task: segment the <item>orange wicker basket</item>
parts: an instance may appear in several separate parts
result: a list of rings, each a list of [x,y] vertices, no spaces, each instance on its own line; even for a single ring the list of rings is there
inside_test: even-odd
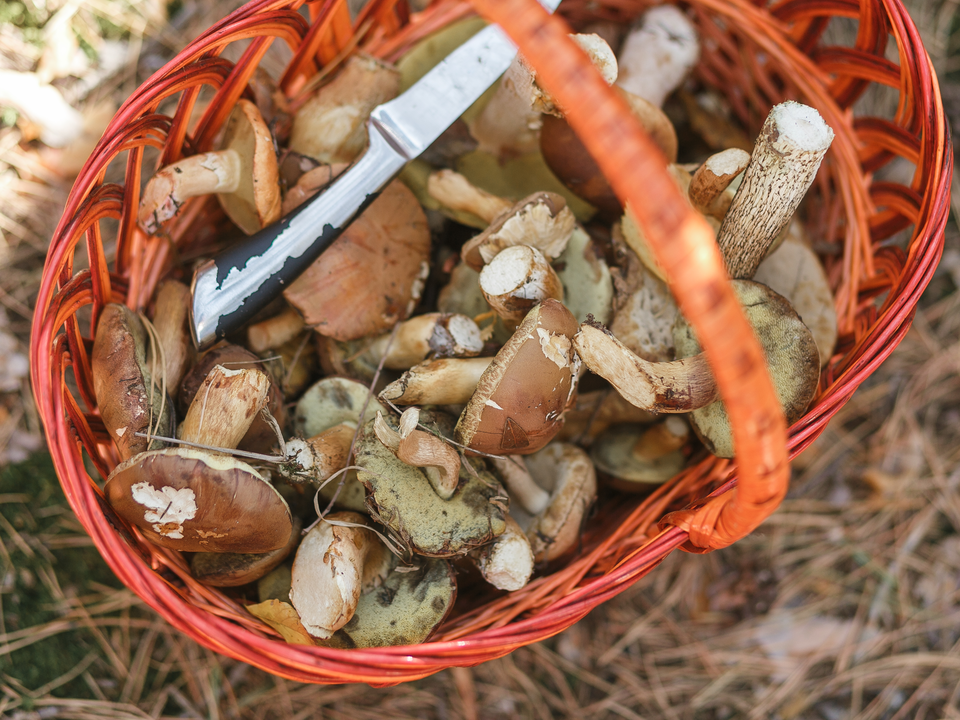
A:
[[[765,374],[759,348],[749,337],[710,234],[685,208],[646,137],[565,36],[568,29],[599,18],[628,24],[646,8],[643,0],[565,0],[554,18],[530,0],[441,0],[414,14],[402,0],[373,0],[352,20],[345,0],[319,0],[302,8],[303,0],[254,0],[211,28],[139,88],[117,114],[77,179],[47,256],[37,304],[31,345],[33,386],[65,496],[118,578],[175,626],[209,648],[287,678],[310,682],[390,684],[420,678],[451,666],[475,665],[552,636],[650,571],[675,548],[702,552],[729,544],[751,531],[776,508],[786,490],[788,460],[809,446],[841,406],[902,339],[940,256],[949,204],[952,157],[937,81],[915,27],[898,0],[781,0],[769,6],[747,0],[692,0],[684,4],[699,27],[704,48],[695,78],[722,90],[743,126],[755,133],[772,104],[792,98],[817,108],[837,135],[806,202],[810,224],[819,240],[840,317],[840,342],[823,373],[817,397],[803,418],[787,431]],[[228,595],[193,581],[179,554],[149,544],[112,513],[92,472],[106,478],[117,458],[98,414],[90,377],[90,342],[100,309],[111,301],[142,309],[160,278],[182,270],[181,259],[209,251],[218,218],[211,203],[194,202],[164,238],[150,238],[136,228],[136,213],[145,157],[158,156],[161,165],[208,148],[272,42],[280,39],[293,53],[279,85],[290,97],[301,91],[310,78],[357,48],[391,60],[432,30],[475,11],[504,27],[538,71],[601,166],[620,197],[631,202],[711,360],[735,427],[738,461],[707,459],[684,471],[648,498],[604,500],[585,528],[579,554],[514,594],[494,593],[460,606],[432,641],[418,646],[346,651],[286,644]],[[864,116],[853,106],[875,84],[899,94],[890,117]],[[824,30],[838,17],[859,23],[853,47],[829,46]],[[914,167],[908,183],[876,179],[899,157]],[[220,57],[232,42],[245,48],[236,64]],[[215,95],[203,112],[193,113],[202,87]],[[110,167],[123,171],[123,184],[105,181]],[[160,105],[176,105],[171,115],[160,114]]]

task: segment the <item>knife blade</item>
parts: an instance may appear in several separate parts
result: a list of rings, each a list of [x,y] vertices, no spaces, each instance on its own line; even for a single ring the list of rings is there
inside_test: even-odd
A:
[[[460,46],[400,96],[374,109],[368,122],[369,145],[364,154],[326,190],[277,222],[229,248],[196,269],[192,282],[191,329],[195,343],[201,350],[242,327],[274,299],[329,247],[356,216],[378,196],[380,190],[409,162],[429,147],[472,103],[503,74],[515,57],[517,48],[497,25],[489,25]],[[544,7],[552,12],[561,0],[540,0]]]

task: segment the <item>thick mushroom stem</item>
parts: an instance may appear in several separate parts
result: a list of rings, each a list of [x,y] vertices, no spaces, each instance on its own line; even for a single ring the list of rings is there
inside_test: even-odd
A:
[[[208,374],[200,386],[179,429],[180,436],[182,440],[213,447],[236,448],[260,412],[266,405],[270,388],[270,378],[261,370],[254,368],[229,369],[217,364]]]
[[[378,396],[383,402],[390,402],[400,405],[454,405],[465,404],[475,392],[480,377],[492,362],[493,357],[477,357],[473,358],[442,358],[421,363],[409,369],[397,380],[387,385]]]
[[[184,158],[163,168],[152,177],[145,187],[138,213],[138,222],[146,233],[155,234],[164,222],[174,217],[187,199],[214,193],[231,193],[237,190],[241,181],[242,162],[238,152],[229,148],[224,150],[205,153]]]
[[[699,58],[699,41],[696,28],[681,10],[671,5],[662,5],[649,9],[643,17],[641,26],[628,35],[618,56],[619,74],[617,85],[628,91],[649,101],[658,107],[662,107],[666,97],[682,83]]]
[[[591,371],[607,380],[628,401],[640,408],[660,413],[683,413],[706,406],[719,399],[719,392],[704,353],[671,362],[649,362],[634,354],[615,337],[601,329],[584,324],[574,339],[574,346],[582,361]]]
[[[704,214],[723,220],[735,195],[732,191],[726,192],[729,186],[746,168],[750,160],[750,154],[739,148],[730,148],[711,156],[698,168],[691,179],[688,189],[688,196],[695,209]]]
[[[512,456],[491,456],[487,459],[496,469],[512,501],[516,502],[530,515],[538,515],[546,509],[550,501],[550,493],[538,485],[530,474],[522,456],[514,455]]]
[[[774,107],[769,114],[759,135],[742,181],[720,228],[717,239],[731,277],[741,279],[751,278],[773,242],[789,222],[815,176],[823,158],[833,140],[834,133],[815,109],[792,101],[788,101]]]
[[[525,245],[515,245],[500,252],[480,272],[480,287],[491,308],[501,317],[508,329],[514,329],[524,318],[531,308],[548,298],[563,301],[563,285],[543,253],[535,248]]]
[[[513,591],[520,589],[528,583],[534,569],[534,558],[530,542],[523,530],[513,518],[506,514],[506,529],[494,541],[471,553],[469,557],[473,560],[485,580],[499,590]]]
[[[255,354],[278,348],[299,335],[305,326],[303,318],[298,311],[290,306],[279,314],[248,326],[247,332],[247,345]]]
[[[513,204],[510,200],[494,195],[475,186],[461,174],[449,169],[442,169],[432,173],[428,178],[427,191],[431,197],[452,210],[468,212],[478,217],[489,225],[500,213],[510,208]]]
[[[194,361],[196,353],[190,334],[189,311],[191,296],[189,289],[183,282],[168,280],[161,284],[156,298],[153,323],[157,333],[158,346],[163,350],[165,386],[169,394],[175,394],[187,369]]]
[[[399,323],[394,333],[387,333],[374,340],[367,352],[374,364],[382,359],[384,367],[391,369],[409,369],[429,356],[448,357],[470,357],[478,355],[484,347],[479,327],[473,319],[461,314],[449,313],[426,313]]]

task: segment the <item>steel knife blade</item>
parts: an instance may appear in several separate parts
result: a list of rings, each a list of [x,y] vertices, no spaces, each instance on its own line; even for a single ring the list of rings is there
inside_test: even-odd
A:
[[[504,73],[517,53],[516,47],[497,25],[489,25],[460,46],[400,96],[374,109],[368,122],[369,146],[363,155],[325,191],[286,216],[198,267],[192,281],[191,329],[195,343],[202,349],[240,328],[274,299],[331,245],[357,214],[373,201],[385,185],[409,162],[429,147],[452,123]],[[561,0],[539,0],[552,13]]]

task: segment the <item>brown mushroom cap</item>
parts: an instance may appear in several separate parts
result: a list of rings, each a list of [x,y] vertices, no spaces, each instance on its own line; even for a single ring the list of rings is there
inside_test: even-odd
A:
[[[264,553],[220,553],[202,552],[194,554],[190,560],[191,575],[204,584],[216,587],[238,587],[261,579],[281,564],[298,544],[302,525],[299,519],[295,518],[288,543],[279,549]]]
[[[306,323],[322,334],[343,341],[387,332],[399,321],[409,316],[419,298],[429,266],[430,234],[425,214],[412,192],[398,180],[388,185],[374,202],[346,228],[342,235],[283,293],[287,301],[302,314]]]
[[[471,449],[490,454],[531,454],[546,445],[562,428],[564,411],[571,403],[575,393],[579,360],[574,352],[571,340],[579,329],[576,319],[560,302],[548,299],[530,311],[506,345],[499,352],[481,377],[476,391],[464,409],[456,428],[455,439]]]
[[[147,337],[145,329],[136,314],[123,305],[109,304],[104,307],[98,322],[91,360],[95,395],[104,425],[117,446],[121,459],[127,459],[146,450],[160,447],[159,442],[148,443],[148,439],[135,435],[153,430],[156,434],[169,437],[173,431],[173,403],[165,397],[158,384],[154,386],[147,358]],[[163,369],[158,363],[157,370],[162,373]]]
[[[278,492],[252,467],[229,456],[182,448],[145,452],[119,464],[108,478],[104,491],[111,505],[126,521],[135,526],[152,542],[161,546],[188,552],[229,552],[264,553],[283,547],[289,542],[293,523],[289,508]]]
[[[820,368],[819,354],[814,338],[786,299],[762,284],[746,280],[733,280],[732,285],[767,359],[767,365],[788,425],[800,419],[816,392]],[[690,418],[693,427],[710,452],[720,457],[734,458],[732,430],[723,402],[718,401],[692,411]],[[701,350],[690,325],[679,317],[674,334],[678,357],[685,358],[699,354]]]

